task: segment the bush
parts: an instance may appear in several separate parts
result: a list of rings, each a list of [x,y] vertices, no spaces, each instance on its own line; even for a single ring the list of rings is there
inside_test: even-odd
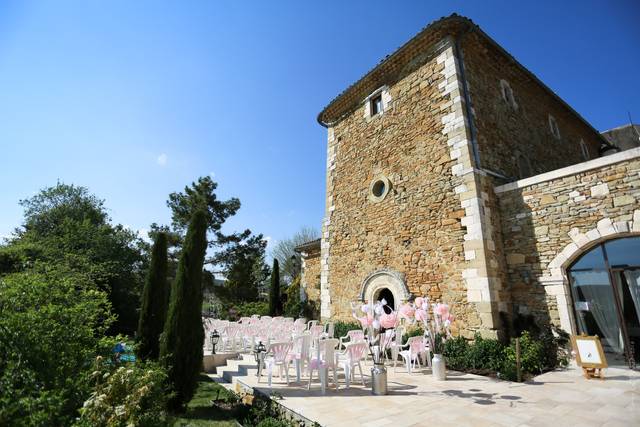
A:
[[[0,425],[69,425],[77,415],[77,411],[90,392],[88,376],[92,361],[98,348],[99,340],[113,320],[106,294],[95,289],[93,284],[81,275],[55,269],[40,268],[41,272],[29,272],[17,273],[0,278]]]
[[[457,337],[451,338],[445,342],[444,353],[447,367],[454,370],[464,371],[468,369],[467,356],[469,349],[469,343],[462,335]]]
[[[269,311],[269,306],[267,302],[257,301],[255,302],[249,302],[242,304],[234,306],[233,309],[237,318],[244,317],[250,317],[253,315],[258,315],[263,316],[268,315]]]
[[[480,371],[488,371],[497,372],[502,366],[504,358],[504,345],[497,340],[493,339],[484,339],[477,333],[473,345],[469,346],[466,356],[466,361],[467,369],[470,369]]]
[[[525,378],[542,373],[546,357],[545,354],[545,348],[542,341],[533,339],[529,333],[525,331],[521,334],[520,341],[521,369],[522,377]],[[512,339],[510,344],[504,351],[504,358],[499,377],[513,381],[517,380],[516,359],[516,340]]]
[[[455,370],[480,374],[484,375],[497,374],[500,378],[513,381],[517,380],[515,338],[506,346],[497,340],[483,338],[476,334],[474,342],[470,343],[462,337],[452,338],[446,341],[444,352],[448,367]],[[565,338],[561,335],[556,338],[551,331],[543,332],[537,338],[525,330],[520,337],[521,371],[523,379],[566,365],[568,361],[568,353],[564,346]]]
[[[97,357],[95,369],[91,375],[95,389],[80,411],[81,415],[76,425],[84,427],[112,427],[132,425],[142,427],[163,425],[166,419],[165,407],[167,398],[166,393],[166,386],[167,374],[160,366],[152,362],[131,364],[125,366],[115,367],[101,357]]]

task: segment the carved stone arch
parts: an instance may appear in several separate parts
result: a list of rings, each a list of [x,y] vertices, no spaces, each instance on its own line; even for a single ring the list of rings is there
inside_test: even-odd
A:
[[[640,236],[640,210],[634,210],[633,221],[624,221],[614,222],[609,218],[604,218],[597,222],[595,228],[583,233],[577,228],[572,228],[567,235],[573,240],[562,249],[547,266],[539,282],[544,286],[547,295],[556,297],[560,324],[561,328],[570,333],[576,334],[576,326],[572,306],[572,300],[567,271],[570,266],[581,256],[599,244],[606,241],[624,237]]]
[[[394,300],[397,304],[401,304],[407,301],[412,296],[407,287],[405,279],[403,274],[391,269],[381,269],[369,274],[364,280],[360,290],[359,299],[364,302],[373,300],[380,291],[386,288],[390,290],[393,295]]]

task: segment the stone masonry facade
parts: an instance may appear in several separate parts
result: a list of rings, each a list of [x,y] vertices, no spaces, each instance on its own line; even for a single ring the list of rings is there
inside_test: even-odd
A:
[[[566,273],[566,268],[584,252],[603,240],[640,234],[640,148],[637,148],[520,181],[497,187],[502,219],[502,231],[507,264],[507,274],[514,312],[522,314],[531,314],[541,323],[553,323],[568,331],[575,330]]]
[[[527,286],[531,286],[545,266],[533,248],[538,246],[536,233],[514,242],[512,217],[518,216],[517,192],[503,190],[517,178],[531,178],[597,158],[604,140],[588,123],[465,17],[454,16],[434,22],[332,101],[319,115],[319,122],[328,128],[327,152],[326,205],[318,260],[305,259],[304,278],[320,273],[321,318],[351,319],[350,302],[375,298],[377,290],[386,285],[392,292],[397,305],[411,296],[427,296],[433,301],[443,301],[453,305],[457,329],[467,338],[478,332],[486,336],[498,336],[507,326],[504,321],[525,310],[534,313],[542,320],[561,322],[548,293],[536,287],[539,303],[524,304]],[[582,211],[566,211],[566,203],[558,208],[569,216],[563,220],[568,224],[584,215]],[[514,271],[514,253],[524,256],[523,265]],[[525,268],[531,269],[526,284],[517,281]],[[613,215],[617,221],[634,213]],[[620,187],[618,196],[629,189]],[[548,256],[554,251],[549,243]]]

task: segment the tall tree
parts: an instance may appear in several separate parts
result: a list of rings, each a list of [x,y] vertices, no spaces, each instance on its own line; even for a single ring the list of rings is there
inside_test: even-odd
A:
[[[36,264],[43,264],[67,269],[84,276],[99,289],[107,293],[117,319],[111,332],[131,334],[136,330],[138,318],[137,311],[143,279],[143,271],[146,261],[141,249],[141,241],[134,232],[120,225],[112,224],[102,200],[93,195],[84,187],[58,183],[42,190],[34,196],[20,202],[24,209],[24,224],[16,230],[5,246],[0,246],[0,275],[24,270]]]
[[[138,343],[137,354],[142,359],[158,360],[159,352],[159,339],[164,327],[167,312],[169,292],[167,277],[168,263],[167,234],[163,232],[158,232],[155,237],[155,242],[152,251],[150,264],[143,292],[142,302],[138,326]]]
[[[195,211],[200,210],[205,211],[207,228],[214,234],[215,238],[209,244],[214,245],[220,240],[225,240],[225,236],[221,233],[221,228],[225,221],[236,213],[240,207],[240,199],[234,198],[224,201],[218,200],[216,191],[218,184],[208,176],[198,178],[198,180],[185,188],[183,193],[175,192],[170,194],[167,203],[172,212],[172,225],[176,231],[183,233],[187,226]]]
[[[169,403],[171,410],[182,410],[184,406],[192,397],[196,387],[198,377],[202,363],[204,335],[201,319],[202,301],[202,282],[204,259],[207,246],[206,232],[207,228],[207,214],[201,210],[196,210],[189,225],[179,262],[176,278],[172,286],[169,310],[160,346],[160,358],[167,370],[172,390],[174,394]]]
[[[269,304],[269,311],[271,316],[277,316],[281,314],[280,286],[279,265],[278,259],[274,258],[273,262],[273,266],[271,274],[271,282]]]
[[[283,283],[290,284],[299,273],[301,263],[300,254],[296,253],[294,249],[300,245],[319,238],[319,232],[314,227],[303,227],[289,238],[283,239],[277,242],[271,252],[272,257],[278,259],[282,276]]]
[[[251,235],[239,242],[233,242],[213,257],[213,262],[225,272],[226,279],[224,286],[216,287],[214,291],[221,300],[226,303],[238,303],[256,301],[259,297],[260,287],[269,274],[269,268],[264,262],[265,250],[267,242],[263,239],[262,235]]]

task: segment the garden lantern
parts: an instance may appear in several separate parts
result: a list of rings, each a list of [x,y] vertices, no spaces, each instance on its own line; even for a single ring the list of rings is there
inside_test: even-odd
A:
[[[215,330],[210,334],[210,338],[212,346],[212,354],[216,354],[215,349],[220,337],[220,335],[217,330],[213,329]]]
[[[264,364],[264,358],[267,351],[267,350],[264,344],[263,344],[261,340],[256,347],[254,353],[255,360],[258,366],[257,376],[260,377],[263,364]]]

